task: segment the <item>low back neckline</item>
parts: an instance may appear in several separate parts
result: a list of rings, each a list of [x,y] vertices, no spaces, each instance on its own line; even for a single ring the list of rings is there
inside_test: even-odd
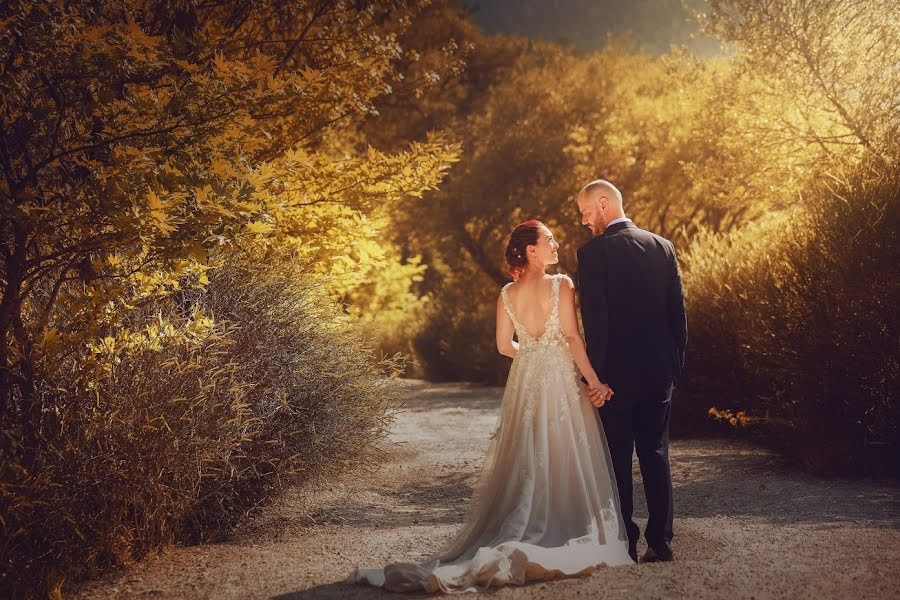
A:
[[[545,322],[542,332],[538,335],[533,335],[517,320],[511,306],[508,295],[508,288],[516,282],[510,282],[503,286],[501,290],[501,295],[504,307],[516,330],[517,334],[523,334],[532,340],[537,341],[542,339],[553,327],[555,320],[558,316],[559,304],[559,285],[562,274],[551,275],[551,309]]]

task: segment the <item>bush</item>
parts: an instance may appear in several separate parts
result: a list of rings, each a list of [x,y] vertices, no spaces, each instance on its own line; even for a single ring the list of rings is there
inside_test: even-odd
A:
[[[246,400],[253,409],[256,422],[254,440],[250,448],[256,466],[272,465],[269,471],[282,479],[289,475],[291,482],[328,478],[380,455],[376,442],[386,435],[393,410],[399,406],[399,386],[391,377],[401,374],[405,366],[400,356],[380,357],[372,349],[377,341],[364,336],[330,299],[322,285],[305,280],[302,265],[294,263],[290,254],[273,252],[263,261],[249,254],[234,258],[228,267],[213,277],[205,304],[216,317],[237,326],[228,358],[240,365],[243,379],[252,383]],[[268,488],[283,487],[284,481],[274,485],[264,468],[259,475]]]
[[[682,390],[694,403],[732,417],[735,410],[744,412],[742,421],[776,442],[814,471],[826,473],[879,474],[896,470],[900,413],[896,401],[896,382],[900,373],[897,350],[900,324],[896,307],[900,304],[900,251],[897,244],[900,197],[900,174],[895,170],[885,175],[864,168],[846,180],[820,180],[802,207],[725,235],[700,236],[685,257],[685,282],[690,332],[686,377]]]
[[[186,321],[173,302],[144,312],[145,321],[130,323],[132,330],[153,329],[155,334],[127,352],[98,354],[108,369],[97,385],[84,384],[84,361],[77,356],[58,366],[52,380],[41,381],[39,388],[50,411],[42,421],[39,449],[26,454],[12,415],[3,415],[0,442],[0,597],[57,596],[70,583],[140,557],[172,541],[191,542],[223,538],[238,517],[290,484],[333,475],[368,458],[368,451],[384,432],[397,398],[384,370],[400,368],[396,360],[376,360],[354,329],[341,319],[338,309],[281,264],[281,275],[268,265],[253,265],[246,257],[217,272],[206,295],[181,304],[191,316]],[[218,318],[214,323],[195,310],[200,306]]]

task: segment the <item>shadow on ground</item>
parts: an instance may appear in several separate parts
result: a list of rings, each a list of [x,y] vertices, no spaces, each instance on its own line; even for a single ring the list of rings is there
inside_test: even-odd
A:
[[[714,516],[747,517],[774,524],[839,524],[854,523],[870,527],[900,529],[900,483],[891,481],[861,480],[813,477],[777,455],[761,448],[731,440],[698,440],[678,440],[672,444],[670,456],[677,517],[707,517]]]
[[[324,507],[308,517],[314,522],[330,521],[348,525],[384,528],[402,528],[415,525],[450,525],[461,522],[464,511],[472,492],[471,472],[450,472],[445,474],[431,475],[428,481],[414,480],[398,488],[380,488],[374,491],[374,496],[352,495],[339,504]]]
[[[385,591],[380,588],[341,583],[328,583],[305,590],[272,596],[270,600],[294,600],[319,599],[326,600],[331,599],[342,600],[348,598],[399,598],[410,599],[433,598],[434,596],[422,593],[394,593]]]
[[[408,396],[404,404],[404,410],[415,412],[428,411],[452,408],[485,411],[498,411],[502,396],[503,388],[464,383],[426,384],[419,382],[407,382],[404,386]]]

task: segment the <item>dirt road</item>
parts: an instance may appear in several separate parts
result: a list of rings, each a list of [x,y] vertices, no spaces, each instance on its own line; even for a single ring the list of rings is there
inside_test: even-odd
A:
[[[421,597],[386,593],[374,588],[339,583],[356,566],[375,567],[397,560],[421,560],[442,545],[461,521],[480,461],[494,426],[502,390],[455,384],[441,385],[409,382],[409,403],[394,425],[392,461],[373,474],[358,473],[313,495],[297,489],[243,523],[228,543],[173,549],[106,578],[80,587],[77,599],[135,598],[306,599]],[[728,440],[673,440],[671,447],[676,517],[675,562],[601,569],[589,577],[499,589],[490,598],[560,598],[583,597],[626,598],[900,598],[900,487],[897,483],[816,478],[804,474],[765,450]],[[646,516],[640,485],[636,485],[637,515],[641,526]]]

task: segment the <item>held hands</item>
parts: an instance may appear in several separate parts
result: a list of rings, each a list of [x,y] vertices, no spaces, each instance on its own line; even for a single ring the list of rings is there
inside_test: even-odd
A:
[[[613,393],[612,389],[607,385],[599,381],[599,378],[592,378],[592,381],[589,381],[588,390],[589,399],[595,407],[600,408],[612,397]]]

